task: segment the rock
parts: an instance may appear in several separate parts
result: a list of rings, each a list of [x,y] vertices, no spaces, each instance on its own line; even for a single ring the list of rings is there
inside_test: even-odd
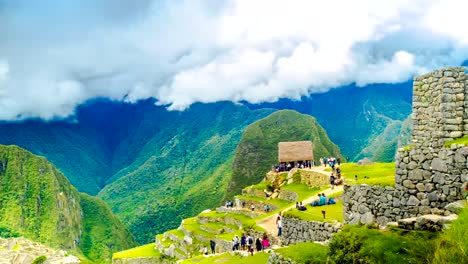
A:
[[[370,212],[368,212],[364,214],[361,217],[360,222],[363,224],[373,224],[375,222],[375,218],[373,214]]]
[[[457,214],[467,206],[467,202],[463,200],[458,201],[454,202],[453,202],[446,205],[444,208],[449,211],[453,213]]]
[[[407,205],[412,206],[417,206],[421,203],[420,202],[416,197],[412,195],[411,197],[410,195],[409,201],[408,199]]]
[[[417,163],[415,161],[411,161],[407,166],[408,170],[413,170],[417,168]]]
[[[422,192],[426,190],[426,187],[424,183],[419,183],[415,185],[417,186],[415,187],[419,190],[418,191]]]
[[[438,158],[434,158],[431,163],[431,165],[432,169],[436,171],[447,172],[448,169],[446,164],[443,160]]]

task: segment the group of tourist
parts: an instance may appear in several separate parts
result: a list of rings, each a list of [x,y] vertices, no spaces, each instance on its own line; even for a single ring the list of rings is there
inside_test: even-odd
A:
[[[324,158],[320,158],[320,162],[321,166],[325,166],[326,167],[327,165],[333,169],[336,165],[340,166],[341,163],[341,159],[339,158],[332,157],[328,158],[326,157],[322,157]]]
[[[339,185],[342,184],[341,171],[339,172],[341,173],[337,173],[336,177],[333,172],[332,174],[331,174],[329,178],[330,183],[331,187],[332,191],[333,190],[335,185]],[[337,171],[339,169],[338,167]]]
[[[318,197],[318,199],[314,200],[311,204],[311,206],[315,207],[316,206],[320,206],[327,205],[336,204],[336,202],[334,198],[332,197],[328,199],[327,198],[324,193],[320,194],[319,192]]]
[[[264,233],[262,238],[258,237],[255,239],[248,233],[246,234],[242,234],[241,238],[239,239],[238,235],[235,235],[235,236],[232,240],[233,245],[232,250],[234,251],[243,250],[247,250],[252,256],[255,249],[259,252],[264,250],[270,247],[270,242],[267,235],[265,234]]]
[[[306,168],[311,169],[314,165],[315,167],[315,162],[313,161],[300,161],[295,163],[293,162],[283,163],[272,166],[272,171],[277,172],[282,172],[289,171],[293,168],[308,169]]]
[[[231,201],[226,201],[225,206],[227,208],[233,208],[234,207],[234,203]]]

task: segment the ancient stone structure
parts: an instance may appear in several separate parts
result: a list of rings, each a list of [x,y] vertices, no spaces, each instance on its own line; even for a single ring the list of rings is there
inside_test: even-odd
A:
[[[288,258],[283,257],[283,256],[278,253],[274,251],[271,251],[270,254],[269,258],[267,262],[267,264],[294,264],[297,263]]]
[[[448,203],[462,199],[462,184],[468,181],[468,147],[463,145],[449,144],[453,140],[468,135],[468,82],[466,78],[465,69],[461,67],[444,68],[415,78],[413,88],[413,123],[411,145],[399,150],[396,157],[396,167],[395,188],[361,185],[345,186],[343,202],[345,223],[372,223],[385,224],[391,221],[428,214],[451,214],[444,208]]]
[[[289,245],[302,242],[317,241],[326,241],[330,239],[334,234],[341,230],[342,226],[341,223],[334,224],[327,222],[311,221],[307,221],[293,218],[283,217],[283,228],[282,241],[284,245]]]

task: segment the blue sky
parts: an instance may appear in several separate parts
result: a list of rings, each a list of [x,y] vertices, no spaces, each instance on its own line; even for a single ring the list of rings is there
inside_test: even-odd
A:
[[[269,102],[285,97],[296,98],[312,93],[321,92],[352,83],[362,86],[374,83],[397,83],[409,80],[414,76],[443,66],[457,66],[468,58],[468,28],[464,19],[468,1],[458,0],[382,0],[378,1],[253,0],[174,0],[168,1],[138,0],[83,0],[79,1],[47,0],[0,0],[0,119],[11,120],[32,117],[48,119],[73,115],[76,106],[92,98],[101,97],[131,102],[152,97],[172,110],[183,110],[195,102],[214,102],[222,100],[247,101],[252,103]]]

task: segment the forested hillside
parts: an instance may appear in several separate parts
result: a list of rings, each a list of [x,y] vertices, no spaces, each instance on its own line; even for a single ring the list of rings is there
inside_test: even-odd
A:
[[[313,141],[314,155],[317,163],[320,157],[331,157],[342,158],[339,147],[330,141],[327,133],[313,117],[290,110],[282,110],[274,113],[265,118],[254,123],[247,127],[237,148],[232,169],[232,176],[230,180],[228,190],[225,197],[230,198],[239,193],[246,186],[258,183],[264,177],[266,172],[271,169],[271,166],[278,163],[278,143],[285,141]]]
[[[119,251],[136,245],[132,236],[116,217],[112,213],[107,205],[98,198],[90,198],[86,195],[78,192],[70,183],[67,178],[43,157],[39,157],[16,146],[6,146],[0,145],[0,226],[2,230],[2,236],[14,235],[28,238],[56,248],[60,248],[81,254],[94,261],[103,261],[108,260],[113,252]]]

